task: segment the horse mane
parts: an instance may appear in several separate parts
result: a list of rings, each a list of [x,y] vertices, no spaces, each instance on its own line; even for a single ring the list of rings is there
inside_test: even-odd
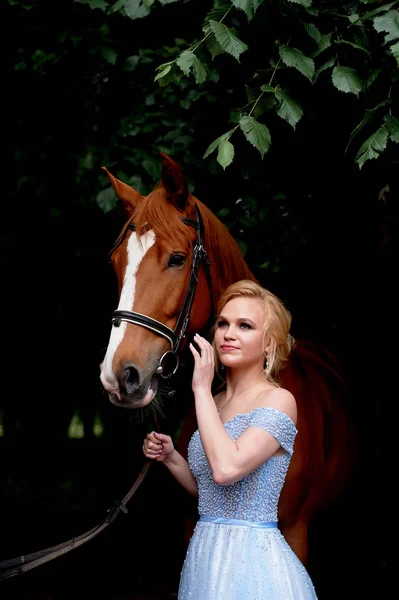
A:
[[[204,227],[204,245],[210,257],[212,266],[211,270],[212,284],[215,301],[219,298],[226,287],[232,283],[244,279],[249,279],[253,281],[258,282],[256,278],[249,268],[236,241],[230,233],[226,226],[220,221],[208,207],[196,198],[194,199],[200,211]]]

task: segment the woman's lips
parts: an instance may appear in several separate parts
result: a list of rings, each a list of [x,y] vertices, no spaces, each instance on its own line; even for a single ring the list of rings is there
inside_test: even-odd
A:
[[[233,346],[226,345],[222,345],[221,348],[222,351],[230,351],[237,350],[237,348]]]

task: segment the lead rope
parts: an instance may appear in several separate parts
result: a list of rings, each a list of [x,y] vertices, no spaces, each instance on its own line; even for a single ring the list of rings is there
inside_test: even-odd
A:
[[[0,563],[0,580],[7,579],[36,567],[56,558],[82,545],[92,539],[116,519],[120,512],[127,513],[126,505],[141,484],[150,466],[153,461],[147,460],[141,470],[133,485],[123,499],[114,503],[112,507],[108,509],[106,518],[98,525],[79,536],[57,545],[46,549],[4,561]]]

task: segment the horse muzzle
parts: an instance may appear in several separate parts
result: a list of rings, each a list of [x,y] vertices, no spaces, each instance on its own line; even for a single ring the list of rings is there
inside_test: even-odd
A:
[[[152,402],[156,395],[158,387],[158,381],[157,377],[153,376],[150,381],[151,382],[138,388],[130,389],[128,392],[122,385],[117,391],[116,389],[108,391],[109,399],[113,405],[129,409],[141,408],[146,406]]]

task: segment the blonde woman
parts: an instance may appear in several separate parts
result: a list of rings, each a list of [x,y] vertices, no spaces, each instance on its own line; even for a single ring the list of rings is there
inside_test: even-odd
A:
[[[188,463],[175,449],[170,436],[152,431],[144,440],[143,449],[145,456],[165,464],[177,481],[191,494],[198,497],[199,518],[188,548],[181,575],[178,596],[178,600],[264,600],[316,600],[315,589],[305,568],[287,543],[277,526],[278,501],[291,458],[296,434],[297,409],[294,395],[278,385],[278,376],[290,353],[293,343],[290,333],[291,315],[276,296],[256,283],[245,279],[229,286],[220,298],[212,345],[198,334],[190,348],[194,358],[194,369],[192,381],[198,429],[192,436],[188,450]],[[225,390],[213,397],[211,389],[216,367],[224,372]]]

